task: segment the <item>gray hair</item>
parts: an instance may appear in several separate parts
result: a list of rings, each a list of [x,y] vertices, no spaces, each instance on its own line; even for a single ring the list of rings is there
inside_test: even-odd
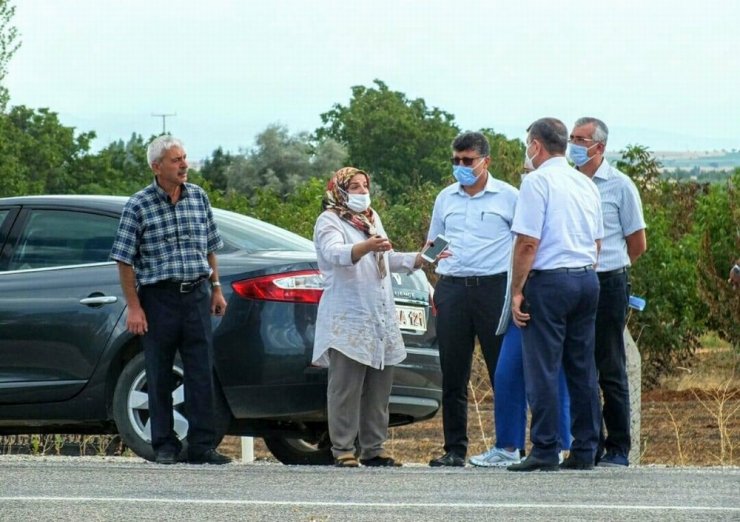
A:
[[[562,155],[566,151],[568,139],[568,132],[563,122],[555,118],[548,117],[539,119],[530,125],[527,130],[532,140],[536,139],[541,142],[546,151],[552,155],[558,154]]]
[[[607,125],[602,121],[593,117],[582,117],[577,120],[574,125],[575,127],[579,127],[590,124],[594,124],[594,131],[591,137],[594,141],[605,144],[607,143],[609,131]]]
[[[158,163],[163,157],[166,152],[173,147],[178,147],[184,150],[184,145],[180,140],[168,134],[165,134],[153,139],[149,144],[147,148],[147,160],[150,167],[155,163]]]
[[[455,151],[460,152],[467,150],[475,150],[479,155],[485,157],[490,155],[490,146],[488,141],[484,134],[477,132],[468,131],[460,134],[455,138],[452,144],[452,147]]]

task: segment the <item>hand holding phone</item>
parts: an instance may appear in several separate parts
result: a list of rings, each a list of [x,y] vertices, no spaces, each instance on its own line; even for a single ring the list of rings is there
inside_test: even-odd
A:
[[[420,255],[425,260],[431,263],[435,262],[437,258],[442,252],[448,248],[449,242],[446,237],[441,234],[439,234],[432,242],[423,249]]]

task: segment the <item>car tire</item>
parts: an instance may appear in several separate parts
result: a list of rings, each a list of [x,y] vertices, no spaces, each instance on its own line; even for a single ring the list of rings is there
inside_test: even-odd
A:
[[[316,440],[311,440],[298,438],[282,437],[265,437],[264,442],[274,457],[284,464],[291,465],[330,465],[334,463],[333,456],[331,452],[331,444],[327,430],[322,433]]]
[[[148,409],[148,399],[146,391],[146,373],[143,353],[139,353],[128,362],[121,373],[115,387],[112,406],[114,420],[123,443],[137,455],[152,462],[155,457],[151,444]],[[174,429],[183,445],[179,458],[184,461],[187,456],[187,442],[186,438],[188,425],[184,412],[183,364],[178,356],[173,364],[173,372],[175,379],[175,388],[173,392],[173,404],[175,423]],[[215,446],[219,446],[233,418],[217,378],[214,375],[214,398]]]

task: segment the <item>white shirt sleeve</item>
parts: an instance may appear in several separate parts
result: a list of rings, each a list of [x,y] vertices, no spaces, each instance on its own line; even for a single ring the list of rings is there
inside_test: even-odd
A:
[[[353,264],[351,251],[354,245],[346,243],[346,239],[339,221],[340,217],[324,212],[318,219],[315,226],[314,235],[314,242],[318,249],[320,249],[323,257],[332,264],[342,266],[349,266]]]

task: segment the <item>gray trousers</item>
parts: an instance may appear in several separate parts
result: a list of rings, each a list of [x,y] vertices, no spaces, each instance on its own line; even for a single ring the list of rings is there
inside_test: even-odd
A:
[[[353,360],[336,350],[330,348],[329,353],[328,385],[327,398],[329,433],[332,444],[332,454],[336,457],[349,453],[355,453],[355,440],[359,437],[360,459],[370,459],[380,455],[387,437],[389,416],[388,405],[393,379],[393,366],[387,366],[382,370],[378,370]]]

